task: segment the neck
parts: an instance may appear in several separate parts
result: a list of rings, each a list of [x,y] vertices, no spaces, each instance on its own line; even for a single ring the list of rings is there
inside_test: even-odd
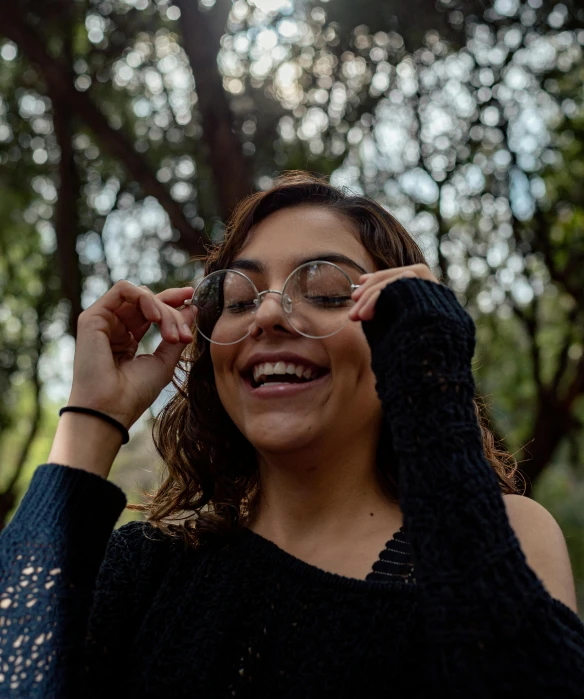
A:
[[[400,507],[381,490],[376,473],[374,444],[368,449],[361,444],[352,447],[345,444],[334,453],[315,453],[313,449],[281,454],[259,454],[260,497],[256,512],[249,529],[283,546],[317,539],[321,541],[345,539],[359,531],[366,531],[390,521],[399,527]]]

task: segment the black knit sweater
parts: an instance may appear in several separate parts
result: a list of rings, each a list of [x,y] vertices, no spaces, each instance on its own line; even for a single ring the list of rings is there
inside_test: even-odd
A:
[[[423,280],[406,278],[389,285],[380,296],[374,321],[364,323],[385,416],[385,433],[399,467],[400,502],[415,561],[415,583],[359,580],[325,572],[290,555],[246,528],[230,543],[208,543],[194,550],[140,522],[111,531],[126,501],[118,487],[84,471],[51,464],[40,466],[15,517],[0,539],[0,697],[199,698],[309,699],[370,697],[567,698],[584,697],[584,626],[572,611],[549,595],[528,565],[507,518],[496,475],[483,455],[481,436],[472,401],[475,388],[470,366],[475,340],[473,321],[446,286]]]

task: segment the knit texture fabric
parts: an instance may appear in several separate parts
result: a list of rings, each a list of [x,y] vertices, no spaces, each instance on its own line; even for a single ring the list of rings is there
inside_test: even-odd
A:
[[[401,508],[415,563],[415,580],[357,580],[330,573],[297,559],[262,537],[244,528],[230,543],[213,541],[194,550],[140,522],[111,531],[126,502],[123,493],[111,483],[83,471],[54,464],[40,465],[15,517],[0,538],[0,698],[169,698],[310,699],[386,696],[397,697],[584,698],[584,628],[577,615],[549,595],[528,565],[509,523],[495,473],[485,458],[473,403],[475,387],[470,366],[475,344],[474,324],[448,287],[420,279],[401,279],[387,286],[379,297],[374,320],[363,323],[385,417],[385,437],[397,462]]]

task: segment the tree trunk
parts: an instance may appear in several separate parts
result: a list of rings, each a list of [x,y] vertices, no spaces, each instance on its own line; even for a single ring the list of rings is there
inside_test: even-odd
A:
[[[74,150],[72,142],[73,132],[73,118],[67,104],[62,101],[59,96],[51,94],[53,119],[56,138],[60,149],[58,197],[55,214],[55,225],[57,245],[57,255],[62,294],[71,303],[71,313],[69,317],[70,333],[76,337],[78,319],[82,309],[81,303],[82,283],[76,244],[78,233],[78,205],[80,182],[74,156]],[[74,78],[70,22],[66,24],[63,51],[67,73],[64,78],[72,83]]]
[[[531,495],[536,480],[550,463],[560,443],[576,430],[582,428],[581,424],[564,405],[558,403],[545,391],[539,398],[537,411],[532,432],[533,437],[528,443],[528,447],[524,448],[521,458],[521,472],[526,476],[526,495]]]
[[[41,296],[36,308],[37,314],[37,336],[34,349],[33,368],[31,380],[34,388],[34,405],[33,412],[30,418],[28,432],[24,439],[14,465],[11,478],[5,490],[0,493],[0,532],[5,527],[9,513],[15,507],[17,495],[17,484],[39,429],[41,421],[41,384],[39,376],[39,364],[43,346],[41,326],[45,301]]]
[[[221,36],[224,30],[231,3],[226,0],[219,0],[211,11],[201,12],[194,0],[175,0],[175,4],[180,8],[183,45],[188,56],[194,76],[199,108],[202,119],[203,133],[209,165],[212,173],[221,216],[225,222],[238,202],[253,191],[253,182],[249,165],[244,156],[240,140],[234,130],[234,120],[222,82],[222,77],[217,64]]]
[[[124,165],[134,180],[139,183],[145,194],[155,197],[166,211],[173,226],[178,230],[180,237],[177,244],[191,256],[200,255],[206,256],[205,244],[208,240],[204,232],[196,230],[188,221],[180,205],[172,199],[168,190],[158,179],[146,159],[136,151],[127,136],[120,130],[116,130],[111,127],[106,118],[91,99],[89,93],[77,91],[73,83],[66,78],[67,70],[61,61],[51,56],[47,50],[43,39],[33,27],[27,25],[14,4],[4,3],[0,8],[0,31],[18,45],[31,62],[35,64],[44,78],[52,95],[68,105],[69,110],[76,113],[93,131],[104,148]]]

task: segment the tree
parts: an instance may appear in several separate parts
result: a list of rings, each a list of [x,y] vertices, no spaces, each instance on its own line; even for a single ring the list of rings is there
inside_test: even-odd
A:
[[[416,0],[409,4],[374,0],[291,3],[287,0],[175,0],[88,0],[29,0],[0,6],[0,95],[1,258],[0,439],[15,428],[14,408],[22,381],[29,381],[37,400],[19,451],[0,486],[0,525],[14,503],[20,470],[42,417],[43,360],[65,332],[74,337],[79,313],[120,277],[157,288],[188,283],[198,269],[196,260],[221,233],[235,202],[254,188],[266,187],[279,169],[305,168],[321,172],[379,199],[408,224],[439,274],[453,287],[477,319],[480,342],[477,375],[482,393],[497,396],[489,411],[493,429],[519,454],[531,484],[569,443],[572,466],[581,461],[584,366],[582,195],[582,11],[573,2],[498,0],[492,5],[477,2]]]
[[[434,15],[426,32],[418,48],[408,33],[399,9],[374,3],[332,4],[328,16],[317,6],[312,11],[310,50],[298,49],[288,70],[296,82],[292,116],[285,121],[288,140],[306,139],[315,152],[347,153],[338,175],[390,207],[417,232],[433,263],[485,326],[494,325],[495,338],[503,327],[519,320],[523,361],[518,361],[517,342],[507,348],[516,365],[509,371],[529,382],[527,415],[511,404],[511,447],[525,446],[520,456],[529,491],[565,439],[579,444],[582,424],[578,414],[584,389],[584,342],[583,279],[580,271],[584,238],[580,219],[582,173],[578,161],[562,145],[582,118],[582,99],[578,87],[582,75],[583,11],[572,4],[499,2],[485,9],[471,3],[450,6],[447,18]],[[496,433],[503,434],[503,426],[493,413],[490,421]],[[483,370],[477,375],[486,386],[493,383]],[[370,23],[355,26],[356,15]],[[524,360],[531,369],[529,377],[524,376]]]

